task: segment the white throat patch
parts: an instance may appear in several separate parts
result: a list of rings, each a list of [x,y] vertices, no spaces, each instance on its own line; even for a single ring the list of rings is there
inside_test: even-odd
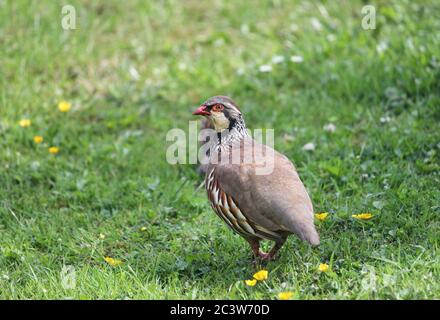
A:
[[[220,132],[221,132],[224,130],[229,128],[230,122],[226,117],[223,112],[211,112],[210,119],[214,125],[215,131]]]

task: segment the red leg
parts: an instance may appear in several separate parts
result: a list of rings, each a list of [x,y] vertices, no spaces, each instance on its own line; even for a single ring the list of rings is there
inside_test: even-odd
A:
[[[256,238],[247,238],[249,239],[245,239],[249,242],[250,245],[255,259],[261,259],[262,261],[266,261],[273,260],[274,257],[276,253],[281,247],[284,243],[286,239],[283,238],[281,241],[276,243],[269,253],[266,253],[261,250],[260,249],[260,239]]]
[[[260,249],[259,251],[260,244],[260,240],[258,239],[250,238],[245,239],[248,241],[251,247],[254,257],[254,258],[258,258],[260,254]]]
[[[266,254],[263,255],[265,256],[260,256],[262,260],[268,261],[273,260],[275,260],[275,256],[276,254],[286,241],[286,238],[282,238],[280,241],[276,242],[272,249]]]

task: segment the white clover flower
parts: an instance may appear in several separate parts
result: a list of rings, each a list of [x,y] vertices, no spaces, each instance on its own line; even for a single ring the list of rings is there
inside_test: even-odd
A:
[[[259,67],[259,71],[264,73],[269,72],[273,71],[272,70],[272,66],[270,65],[262,65]]]
[[[391,118],[388,116],[384,116],[380,118],[380,122],[383,123],[387,123],[391,121]]]
[[[278,55],[276,55],[272,57],[272,63],[275,64],[279,64],[285,61],[285,60],[284,56]]]
[[[219,38],[214,41],[214,46],[216,47],[220,47],[224,45],[225,43],[224,39],[223,38]]]
[[[305,144],[302,148],[304,151],[311,151],[315,150],[315,144],[310,142],[310,143]]]
[[[333,34],[328,34],[327,37],[326,37],[329,42],[334,42],[336,40],[336,36]]]
[[[289,31],[296,32],[300,29],[299,28],[297,24],[291,24],[289,28],[291,30]]]
[[[302,63],[304,61],[303,57],[298,55],[295,55],[290,57],[291,62],[296,63]]]
[[[316,18],[315,17],[311,18],[311,24],[314,30],[315,29],[317,31],[321,31],[323,28],[321,22]]]
[[[329,123],[325,125],[324,124],[323,130],[324,128],[324,131],[331,133],[335,132],[336,128],[336,127],[333,123]]]
[[[133,80],[138,81],[140,79],[140,75],[136,68],[134,66],[130,66],[128,71]]]
[[[242,24],[240,27],[240,29],[241,33],[246,34],[248,34],[250,31],[250,29],[248,25],[246,24]]]
[[[376,47],[376,51],[380,54],[381,54],[388,49],[388,44],[385,42],[383,41],[379,43]]]

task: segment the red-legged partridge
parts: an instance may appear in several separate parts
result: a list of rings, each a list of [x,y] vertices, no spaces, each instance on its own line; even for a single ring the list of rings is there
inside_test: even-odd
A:
[[[311,200],[293,165],[288,158],[269,147],[258,143],[249,136],[241,112],[237,106],[228,96],[216,96],[209,99],[192,114],[206,116],[211,122],[216,132],[216,140],[210,144],[209,162],[206,167],[205,184],[209,200],[215,212],[225,223],[249,242],[255,257],[259,257],[264,260],[271,260],[282,246],[290,234],[294,234],[313,245],[319,245],[319,236],[314,225],[314,214]],[[276,241],[274,247],[267,253],[260,252],[260,241],[264,239]],[[268,163],[268,155],[272,155],[272,166],[270,172],[259,172],[262,163]]]

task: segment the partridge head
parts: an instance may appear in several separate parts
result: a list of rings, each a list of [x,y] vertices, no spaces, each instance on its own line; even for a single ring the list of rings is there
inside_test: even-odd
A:
[[[248,241],[255,257],[265,260],[273,259],[290,234],[295,234],[312,245],[319,245],[319,236],[314,225],[313,205],[307,192],[292,162],[285,156],[277,152],[268,146],[259,143],[251,138],[248,132],[241,112],[237,105],[231,98],[224,96],[214,96],[202,104],[193,114],[208,118],[216,132],[216,141],[212,142],[209,151],[209,160],[206,164],[205,186],[209,201],[216,214],[232,229]],[[275,245],[267,254],[260,250],[260,240],[274,240]],[[271,162],[270,171],[259,171],[261,164]]]

